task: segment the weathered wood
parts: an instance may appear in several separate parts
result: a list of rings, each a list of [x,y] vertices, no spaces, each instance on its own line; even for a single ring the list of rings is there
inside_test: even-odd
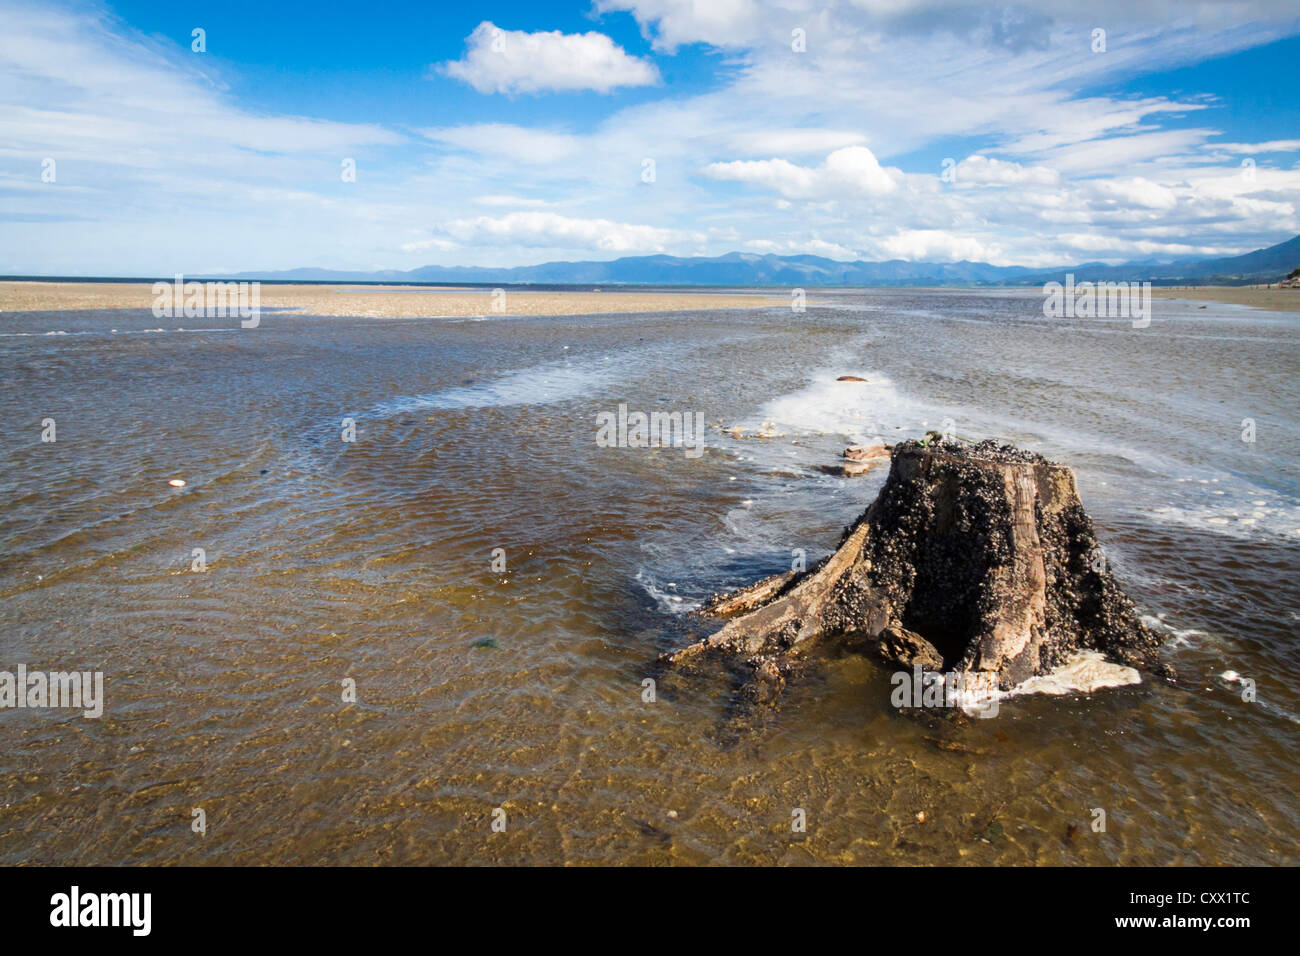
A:
[[[1123,664],[1154,666],[1160,639],[1140,621],[1133,606],[1106,567],[1068,467],[990,440],[977,444],[939,440],[901,443],[893,449],[888,478],[877,499],[847,531],[835,553],[808,572],[778,575],[713,601],[705,612],[730,617],[720,630],[700,642],[664,656],[669,664],[695,663],[714,655],[739,656],[755,668],[756,678],[775,685],[784,666],[824,638],[871,648],[895,663],[912,660],[975,676],[1006,689],[1062,663],[1074,650],[1094,649]]]

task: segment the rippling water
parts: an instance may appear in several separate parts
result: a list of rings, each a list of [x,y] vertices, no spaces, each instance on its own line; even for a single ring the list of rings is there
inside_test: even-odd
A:
[[[820,294],[804,315],[783,310],[472,320],[374,320],[266,314],[255,331],[221,320],[160,320],[145,312],[19,313],[0,317],[3,422],[0,530],[1,668],[103,670],[108,703],[98,721],[60,710],[0,710],[0,863],[1208,863],[1297,863],[1300,623],[1300,394],[1296,316],[1161,300],[1148,330],[1109,320],[1045,320],[1035,292],[890,290]],[[1141,608],[1171,635],[1165,652],[1182,676],[1091,696],[1006,700],[997,719],[964,723],[899,715],[889,704],[889,674],[859,657],[819,660],[764,720],[736,709],[726,677],[656,675],[652,661],[702,626],[685,612],[706,595],[789,567],[794,548],[819,559],[878,490],[883,474],[845,480],[817,472],[849,442],[919,436],[949,417],[962,437],[999,436],[1071,464],[1111,562]],[[702,412],[710,425],[772,426],[777,438],[737,440],[711,427],[706,451],[597,447],[596,414],[630,410]],[[1235,674],[1258,682],[1258,702],[1244,703]],[[659,677],[657,701],[642,702],[645,677]],[[57,442],[40,442],[43,419],[56,419]],[[202,807],[208,833],[191,832],[191,810]],[[1107,810],[1107,832],[1092,832],[1093,808]],[[806,811],[807,833],[791,832],[793,809]],[[193,548],[205,549],[207,572],[191,571]],[[346,417],[356,419],[356,442],[340,440]],[[356,703],[341,700],[344,679],[356,680]],[[506,811],[506,832],[490,830],[496,807]],[[1244,418],[1255,421],[1256,442],[1241,441]]]

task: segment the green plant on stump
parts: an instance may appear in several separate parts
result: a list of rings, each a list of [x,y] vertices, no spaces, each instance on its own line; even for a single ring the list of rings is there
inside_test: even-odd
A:
[[[928,447],[948,440],[970,444],[974,444],[975,440],[952,434],[945,435],[941,432],[936,430],[930,430],[925,433],[924,439],[919,440],[919,444],[923,447]]]

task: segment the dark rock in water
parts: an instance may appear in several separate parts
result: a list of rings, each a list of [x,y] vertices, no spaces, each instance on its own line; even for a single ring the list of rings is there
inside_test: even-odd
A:
[[[876,466],[889,458],[891,446],[885,445],[861,446],[848,446],[843,453],[844,462],[836,465],[814,465],[815,470],[840,477],[853,477],[865,474]]]
[[[772,659],[764,659],[754,662],[754,680],[748,683],[742,692],[752,703],[773,704],[786,686],[785,676],[779,663]]]
[[[834,554],[806,572],[773,577],[713,602],[710,613],[733,616],[711,637],[664,657],[669,663],[683,663],[713,654],[738,655],[752,663],[789,660],[826,640],[870,647],[897,663],[904,659],[965,674],[1006,689],[1053,669],[1077,650],[1096,650],[1112,661],[1135,667],[1158,668],[1159,637],[1139,620],[1136,610],[1102,560],[1090,520],[1079,499],[1072,470],[1039,455],[990,441],[973,444],[930,438],[895,445],[888,477],[878,497],[846,532]]]
[[[837,378],[836,381],[845,382],[858,382],[865,383],[869,381],[861,377],[850,375],[845,375]]]
[[[869,446],[856,445],[848,446],[843,453],[843,457],[851,461],[861,462],[890,457],[891,446],[882,444]]]
[[[943,668],[944,659],[935,646],[918,634],[898,626],[888,626],[879,635],[877,646],[880,655],[886,662],[909,670],[919,665],[923,670],[938,671]]]

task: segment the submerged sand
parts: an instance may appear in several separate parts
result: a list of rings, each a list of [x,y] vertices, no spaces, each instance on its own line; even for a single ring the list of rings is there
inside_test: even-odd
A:
[[[1272,311],[1300,312],[1300,289],[1269,287],[1202,286],[1198,287],[1168,287],[1152,289],[1153,298],[1198,301],[1208,301],[1249,306]]]
[[[593,292],[492,290],[449,287],[261,284],[259,306],[263,309],[286,309],[314,315],[391,318],[475,316],[492,314],[521,315],[561,315],[749,308],[791,305],[789,295],[691,292],[610,291]],[[150,309],[155,301],[151,283],[50,282],[0,281],[0,308],[1,312],[51,310]]]

